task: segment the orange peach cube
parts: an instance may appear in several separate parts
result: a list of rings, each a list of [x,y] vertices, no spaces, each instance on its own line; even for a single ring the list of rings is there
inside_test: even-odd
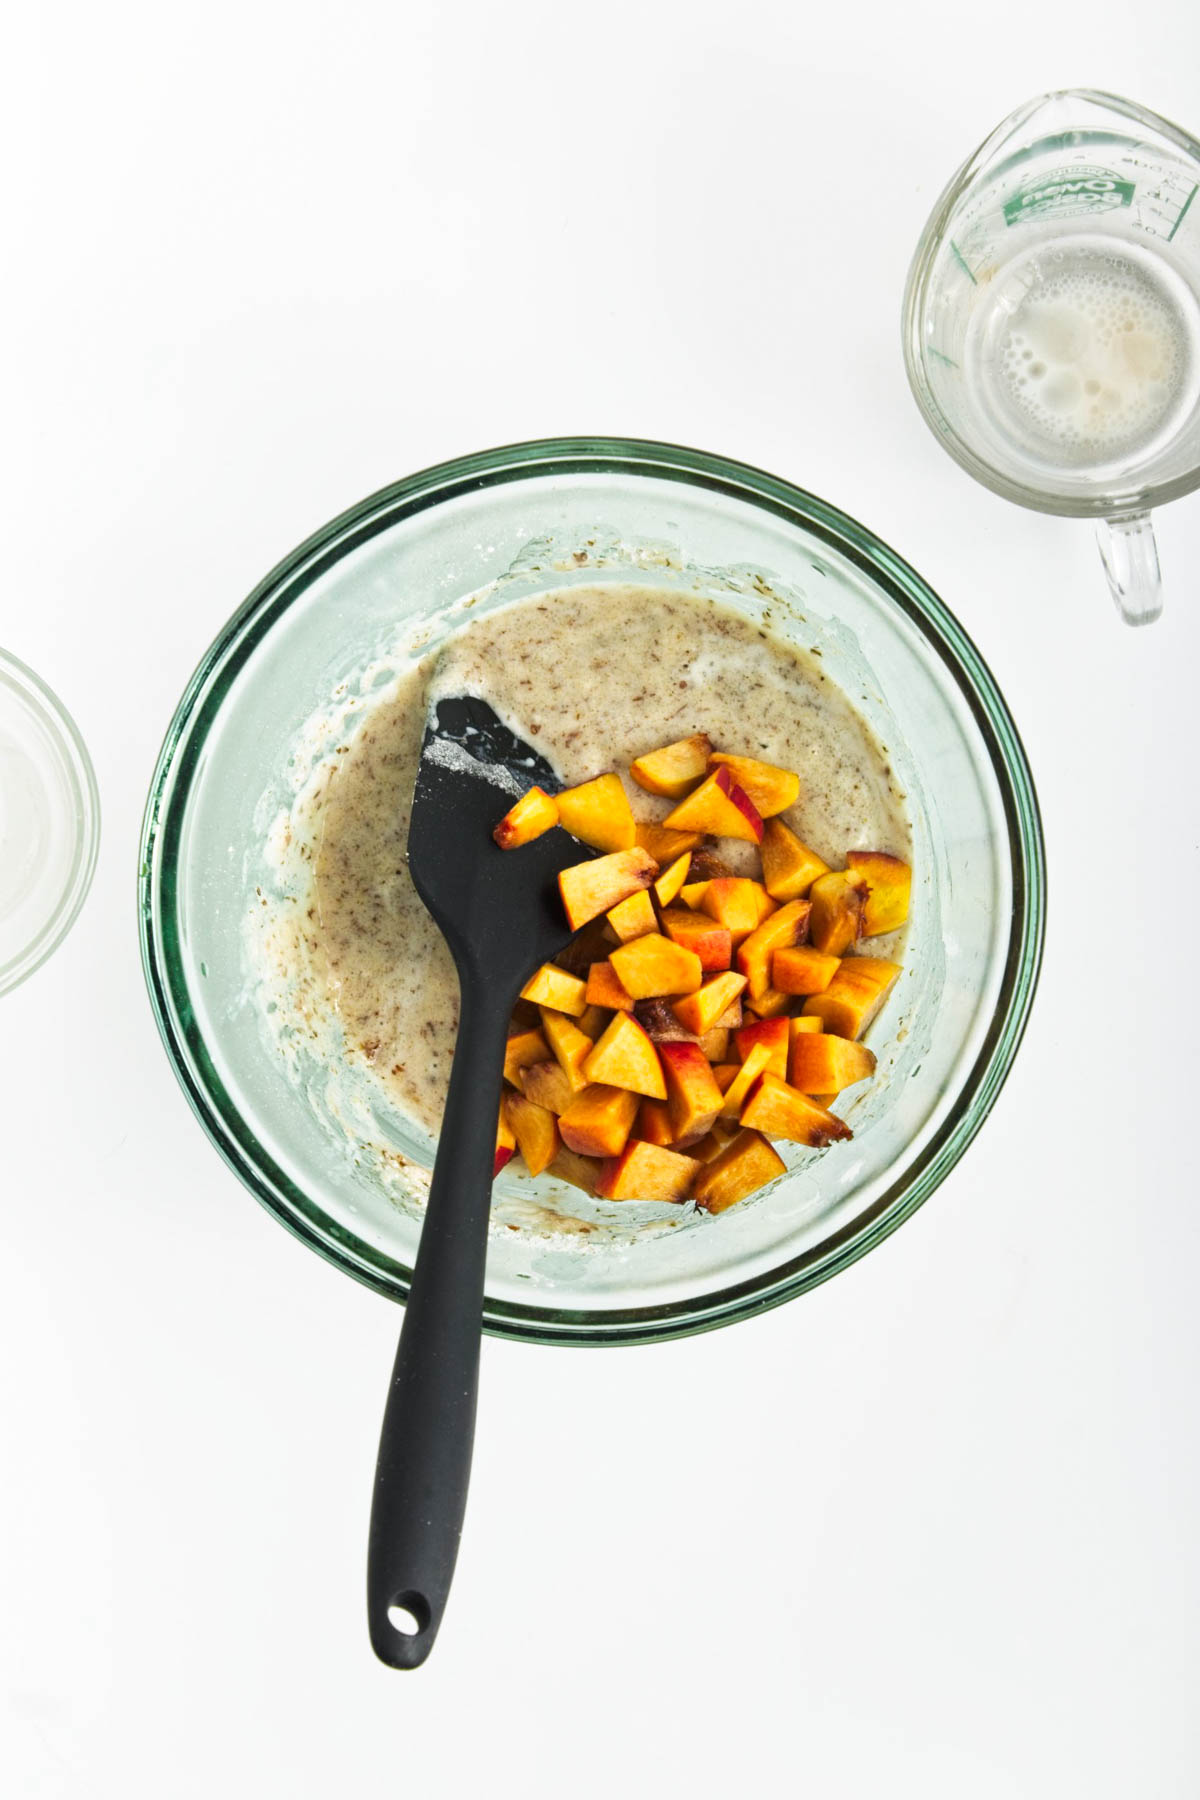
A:
[[[636,826],[624,787],[618,775],[609,772],[581,785],[561,791],[557,797],[558,822],[572,835],[592,847],[605,852],[618,852],[633,849],[636,842]]]
[[[682,908],[667,908],[661,916],[661,930],[674,942],[696,954],[705,972],[729,970],[732,955],[732,938],[730,932],[706,914],[692,912]]]
[[[813,1096],[835,1096],[842,1090],[873,1075],[876,1064],[875,1054],[862,1043],[833,1035],[821,1033],[799,1035],[791,1042],[787,1082],[798,1091]]]
[[[780,820],[772,819],[765,822],[761,850],[764,884],[769,894],[779,902],[784,903],[806,895],[817,878],[829,872],[827,864],[809,848]]]
[[[610,960],[619,980],[635,1001],[646,998],[680,995],[696,991],[701,986],[702,974],[699,956],[656,932],[613,950]]]
[[[634,1002],[619,980],[609,960],[590,964],[585,996],[588,1005],[601,1007],[611,1010],[632,1010]]]
[[[733,972],[726,972],[714,976],[693,993],[675,1002],[673,1010],[682,1024],[699,1039],[715,1027],[717,1021],[742,992],[746,985],[746,975]]]
[[[553,964],[543,964],[521,990],[521,998],[579,1018],[586,1010],[586,983]]]
[[[631,1140],[620,1155],[605,1162],[597,1181],[596,1192],[599,1197],[615,1200],[627,1199],[664,1202],[681,1202],[688,1197],[698,1165],[693,1158],[644,1141]]]
[[[630,895],[607,913],[607,920],[621,943],[626,943],[658,930],[658,921],[649,892],[644,889]]]
[[[633,1130],[634,1137],[661,1147],[668,1147],[675,1141],[670,1122],[669,1107],[665,1101],[645,1098],[640,1105]]]
[[[720,1213],[786,1172],[786,1165],[773,1146],[754,1130],[742,1130],[717,1156],[703,1166],[693,1182],[692,1195],[698,1207],[712,1214]]]
[[[528,1028],[511,1034],[507,1037],[503,1072],[505,1081],[516,1087],[520,1087],[520,1072],[526,1066],[549,1058],[551,1054],[550,1047],[541,1031],[536,1028]]]
[[[778,949],[799,943],[807,933],[811,903],[805,900],[795,900],[777,909],[742,942],[737,952],[737,966],[746,977],[751,998],[764,994],[772,985],[772,957]]]
[[[510,1093],[505,1096],[505,1113],[531,1177],[541,1174],[553,1160],[559,1148],[559,1130],[553,1113],[519,1094]]]
[[[657,1051],[644,1029],[630,1013],[622,1011],[617,1013],[583,1064],[583,1071],[589,1082],[625,1088],[653,1099],[665,1100],[667,1092]]]
[[[593,1048],[592,1040],[567,1016],[544,1008],[540,1012],[542,1032],[549,1047],[574,1091],[579,1093],[587,1084],[587,1077],[582,1073],[583,1064]]]
[[[669,907],[679,894],[686,882],[692,858],[690,852],[676,858],[663,872],[654,885],[654,896],[660,908]]]
[[[730,877],[717,877],[708,882],[700,902],[701,910],[729,931],[735,947],[756,930],[761,922],[755,889],[757,884],[746,878]]]
[[[509,810],[494,829],[493,838],[502,850],[516,848],[538,837],[558,824],[559,816],[556,801],[538,786],[534,786]]]
[[[619,1155],[629,1135],[638,1110],[639,1098],[632,1090],[599,1084],[587,1086],[575,1096],[571,1105],[559,1120],[559,1130],[568,1149],[587,1156],[610,1157]]]
[[[658,1047],[666,1082],[670,1121],[675,1143],[703,1137],[711,1128],[721,1109],[723,1097],[712,1074],[711,1067],[697,1044],[665,1042]]]
[[[753,1048],[757,1045],[765,1046],[768,1051],[767,1071],[786,1079],[790,1038],[789,1021],[785,1018],[771,1018],[756,1021],[741,1028],[733,1035],[738,1054],[744,1063]]]
[[[647,792],[678,800],[705,777],[712,748],[710,739],[704,733],[698,733],[637,758],[632,762],[630,772],[634,781]]]
[[[840,966],[840,959],[805,945],[777,949],[772,957],[771,976],[773,986],[786,994],[807,996],[824,992]]]
[[[843,960],[836,974],[825,991],[806,1000],[803,1014],[821,1019],[826,1033],[856,1040],[872,1021],[891,987],[901,973],[900,966],[887,960],[855,955]]]
[[[866,888],[865,880],[850,870],[820,876],[810,888],[810,939],[813,947],[825,954],[840,956],[861,936]]]

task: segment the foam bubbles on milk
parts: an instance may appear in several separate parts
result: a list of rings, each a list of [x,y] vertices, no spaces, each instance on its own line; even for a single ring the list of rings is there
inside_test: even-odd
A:
[[[1079,257],[1032,285],[1011,314],[1007,328],[997,342],[993,370],[1002,401],[1027,433],[1041,440],[1044,448],[1078,461],[1106,461],[1143,448],[1162,425],[1179,392],[1187,360],[1187,339],[1172,301],[1133,262],[1111,257]]]

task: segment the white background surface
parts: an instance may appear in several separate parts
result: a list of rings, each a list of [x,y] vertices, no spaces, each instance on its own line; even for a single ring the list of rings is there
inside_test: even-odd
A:
[[[95,891],[67,947],[0,1010],[0,1783],[19,1800],[480,1793],[1005,1800],[1195,1795],[1197,1599],[1195,899],[1200,878],[1196,727],[1200,624],[1200,497],[1161,517],[1167,617],[1140,635],[1116,621],[1088,528],[1020,512],[974,486],[941,455],[906,393],[897,314],[910,248],[951,169],[1004,113],[1042,87],[1090,82],[1200,124],[1200,15],[1184,0],[1015,1],[1005,8],[687,4],[276,7],[215,4],[30,8],[6,28],[0,118],[4,195],[1,638],[59,688],[93,748],[106,827]],[[888,1244],[829,1286],[752,1324],[664,1347],[593,1355],[486,1344],[475,1480],[455,1596],[433,1661],[409,1678],[376,1666],[364,1632],[364,1548],[377,1427],[400,1314],[303,1251],[247,1197],[201,1137],[161,1053],[138,972],[133,896],[136,832],[153,759],[176,698],[212,634],[269,565],[340,508],[409,470],[476,447],[562,431],[661,436],[755,461],[845,506],[906,555],[958,611],[990,660],[1026,739],[1044,807],[1052,886],[1047,963],[1025,1050],[981,1139],[932,1202]]]

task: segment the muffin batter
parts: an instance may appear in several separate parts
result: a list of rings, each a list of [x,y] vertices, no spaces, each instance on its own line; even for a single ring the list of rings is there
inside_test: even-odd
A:
[[[847,849],[879,849],[910,859],[910,838],[900,793],[884,754],[846,698],[824,675],[818,657],[797,650],[706,597],[646,586],[597,584],[543,594],[476,618],[450,639],[439,654],[404,673],[369,711],[306,802],[319,811],[300,945],[318,990],[339,1015],[348,1054],[369,1069],[395,1105],[433,1134],[439,1129],[458,1023],[457,983],[449,952],[414,891],[405,857],[410,808],[430,694],[474,693],[488,700],[572,785],[616,767],[624,776],[633,757],[700,730],[720,748],[797,770],[801,799],[781,817],[832,866],[840,867]],[[636,818],[659,821],[674,803],[651,796],[626,779]],[[718,852],[736,874],[752,870],[755,848],[721,839]],[[891,940],[875,939],[872,954],[891,955]]]

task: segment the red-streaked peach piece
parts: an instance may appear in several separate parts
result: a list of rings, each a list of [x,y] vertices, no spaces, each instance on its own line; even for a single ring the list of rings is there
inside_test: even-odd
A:
[[[742,1110],[741,1119],[743,1126],[761,1131],[767,1137],[784,1139],[815,1148],[822,1148],[835,1141],[852,1137],[852,1131],[844,1122],[773,1074],[767,1073],[760,1077]]]
[[[507,850],[519,847],[541,835],[558,824],[559,817],[556,801],[538,786],[534,786],[508,811],[493,830],[494,839],[501,849]]]
[[[845,857],[847,869],[862,877],[866,881],[867,889],[863,913],[863,935],[869,937],[891,932],[904,924],[908,918],[912,877],[911,867],[900,859],[886,853],[875,851],[851,851]]]
[[[503,1097],[502,1096],[499,1112],[496,1139],[493,1178],[497,1176],[514,1154],[516,1149],[516,1139],[507,1118]]]
[[[744,1026],[733,1035],[737,1053],[744,1063],[756,1045],[766,1046],[768,1053],[766,1070],[786,1080],[790,1037],[788,1019],[779,1017],[759,1020]]]
[[[728,971],[732,956],[732,938],[729,930],[704,913],[697,913],[681,908],[667,908],[661,916],[661,930],[673,941],[697,954],[704,972]]]
[[[763,821],[795,804],[799,795],[800,781],[797,773],[748,757],[715,752],[709,758],[710,765],[724,766],[747,795]]]
[[[658,865],[644,849],[635,848],[596,858],[570,867],[559,874],[558,883],[568,922],[574,931],[602,913],[606,913],[629,895],[650,886],[658,872]]]
[[[665,823],[668,828],[697,830],[710,835],[728,837],[759,844],[763,834],[762,819],[748,796],[725,767],[719,767],[697,788],[683,799],[668,816]]]

